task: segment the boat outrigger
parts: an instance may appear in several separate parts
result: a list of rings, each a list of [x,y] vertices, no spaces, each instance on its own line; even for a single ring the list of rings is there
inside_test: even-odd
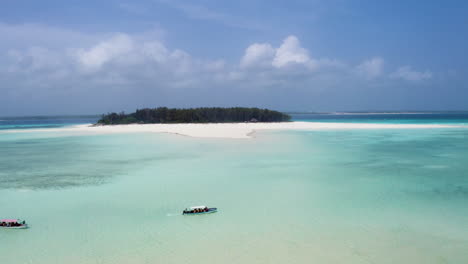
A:
[[[188,214],[204,214],[213,213],[217,212],[217,208],[209,208],[206,206],[195,206],[187,209],[187,208],[183,211],[183,215]]]
[[[17,229],[24,229],[28,228],[28,226],[24,220],[22,221],[19,219],[0,219],[0,228]]]

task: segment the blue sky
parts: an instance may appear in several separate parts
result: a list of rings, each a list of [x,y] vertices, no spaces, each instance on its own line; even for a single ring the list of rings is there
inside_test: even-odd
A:
[[[183,107],[206,106],[256,106],[288,111],[422,110],[468,110],[468,51],[468,5],[466,1],[349,1],[341,0],[319,1],[269,1],[263,0],[215,1],[149,0],[141,1],[107,0],[100,1],[50,0],[39,1],[5,0],[0,9],[0,115],[63,114],[90,114],[158,106]]]

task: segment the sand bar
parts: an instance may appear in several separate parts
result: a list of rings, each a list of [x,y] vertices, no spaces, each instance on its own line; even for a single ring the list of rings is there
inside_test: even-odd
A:
[[[336,123],[314,122],[283,122],[281,123],[221,123],[199,124],[140,124],[122,125],[100,126],[93,126],[89,124],[58,128],[37,129],[17,130],[9,130],[1,131],[0,133],[43,132],[68,132],[98,134],[125,133],[168,133],[201,138],[232,138],[243,139],[252,138],[255,131],[270,130],[333,130],[356,129],[426,129],[449,128],[468,128],[468,126],[460,125],[424,124],[386,124],[364,123]]]

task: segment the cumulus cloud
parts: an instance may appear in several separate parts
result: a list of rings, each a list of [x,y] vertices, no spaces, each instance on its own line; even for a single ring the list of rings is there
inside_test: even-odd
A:
[[[187,52],[179,49],[170,49],[159,38],[143,37],[121,33],[105,35],[85,47],[77,47],[66,45],[61,49],[51,49],[33,46],[23,49],[9,49],[6,56],[8,60],[3,62],[6,66],[3,76],[8,73],[10,77],[21,74],[41,73],[34,76],[29,76],[30,79],[41,79],[41,83],[46,83],[63,77],[64,81],[71,77],[77,79],[85,85],[94,82],[100,84],[107,83],[130,84],[136,82],[157,82],[160,87],[181,87],[205,83],[211,83],[235,81],[253,81],[258,84],[267,83],[269,87],[278,84],[286,85],[293,81],[306,83],[313,80],[335,79],[335,82],[354,72],[365,79],[371,79],[383,75],[384,60],[378,56],[365,61],[355,67],[351,67],[337,59],[319,58],[311,58],[308,50],[302,46],[298,38],[293,35],[286,37],[278,47],[274,47],[269,43],[254,43],[247,47],[238,65],[228,64],[222,59],[212,60],[197,59]],[[429,72],[414,72],[408,65],[398,69],[391,77],[412,81],[426,79],[433,75]]]
[[[66,45],[60,49],[54,49],[33,46],[29,48],[19,49],[8,49],[5,56],[0,56],[0,79],[4,84],[9,83],[14,85],[16,93],[30,94],[32,90],[36,90],[40,87],[48,87],[54,91],[59,87],[67,87],[69,92],[83,92],[89,89],[103,91],[108,90],[114,90],[118,87],[125,87],[125,89],[142,89],[147,86],[162,90],[173,88],[196,87],[202,84],[212,86],[214,82],[222,81],[227,74],[224,60],[205,60],[192,57],[189,53],[179,49],[170,49],[159,39],[144,37],[122,33],[104,35],[95,42],[79,48]]]
[[[421,72],[413,70],[411,66],[403,66],[399,68],[389,76],[396,79],[401,79],[409,81],[420,81],[432,78],[432,72],[428,71]]]
[[[270,66],[275,55],[275,50],[270,44],[266,43],[261,44],[257,43],[254,43],[247,48],[244,55],[241,60],[240,66],[244,68],[251,67],[261,66],[262,67]]]
[[[390,76],[401,81],[414,81],[432,78],[432,73],[414,71],[408,66],[401,67],[390,75],[386,75],[383,70],[384,60],[378,56],[364,61],[358,65],[350,65],[334,58],[311,57],[309,50],[303,47],[298,37],[292,35],[287,37],[276,47],[269,43],[253,43],[247,47],[237,63],[229,63],[222,58],[211,60],[196,57],[184,50],[168,47],[158,34],[144,33],[137,34],[111,33],[100,35],[88,35],[54,28],[49,31],[45,27],[31,26],[14,26],[10,30],[7,25],[0,24],[0,33],[14,31],[16,35],[9,35],[5,42],[0,43],[0,81],[4,84],[0,88],[3,96],[0,100],[0,106],[7,107],[7,103],[32,95],[36,97],[43,96],[47,101],[49,97],[56,97],[63,101],[67,98],[88,98],[91,93],[97,98],[106,98],[98,94],[105,95],[111,94],[125,102],[137,94],[135,100],[139,102],[149,100],[151,106],[155,104],[153,98],[162,98],[171,93],[170,99],[199,96],[203,91],[210,95],[217,92],[223,94],[220,98],[231,98],[224,93],[235,93],[245,100],[245,95],[262,91],[287,90],[296,89],[304,91],[318,89],[343,89],[351,83],[366,81],[373,78]],[[29,46],[23,42],[31,29],[41,31],[55,41],[51,44],[43,41],[36,43],[33,38],[28,39]],[[73,38],[73,42],[59,41],[68,37]],[[23,44],[15,46],[15,42]]]
[[[128,35],[122,34],[117,34],[111,38],[103,41],[88,50],[82,49],[77,52],[77,59],[85,68],[94,70],[100,68],[102,65],[111,60],[119,57],[124,56],[132,51],[134,47],[132,39]]]
[[[283,42],[281,46],[277,49],[272,64],[274,67],[281,68],[293,64],[306,64],[311,62],[307,50],[301,46],[300,42],[296,36],[288,36]]]
[[[309,56],[309,51],[302,46],[298,38],[294,35],[290,35],[284,39],[282,43],[279,47],[275,48],[269,43],[254,43],[247,48],[241,60],[240,65],[242,68],[255,67],[263,68],[284,69],[296,66],[304,67],[308,70],[315,70],[322,66],[341,66],[344,64],[337,60],[323,59],[314,59]]]
[[[80,49],[75,52],[76,63],[86,70],[103,71],[120,71],[121,74],[125,74],[136,69],[141,73],[150,71],[154,74],[162,72],[167,76],[171,74],[177,75],[199,71],[205,69],[220,68],[220,61],[198,61],[185,51],[177,49],[171,50],[164,45],[161,40],[138,40],[130,35],[120,33],[103,40],[87,49]]]
[[[364,78],[371,79],[375,78],[382,75],[383,73],[384,64],[384,60],[379,57],[375,57],[368,60],[366,60],[357,66],[356,69],[357,74],[363,76]]]

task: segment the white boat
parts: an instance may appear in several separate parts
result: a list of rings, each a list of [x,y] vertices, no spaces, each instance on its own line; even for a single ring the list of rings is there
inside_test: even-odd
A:
[[[0,219],[0,228],[11,229],[24,229],[28,228],[28,226],[24,220],[23,221],[19,219]]]
[[[188,214],[206,214],[213,213],[217,212],[217,208],[209,208],[206,206],[194,206],[187,209],[187,208],[183,211],[183,215]]]

